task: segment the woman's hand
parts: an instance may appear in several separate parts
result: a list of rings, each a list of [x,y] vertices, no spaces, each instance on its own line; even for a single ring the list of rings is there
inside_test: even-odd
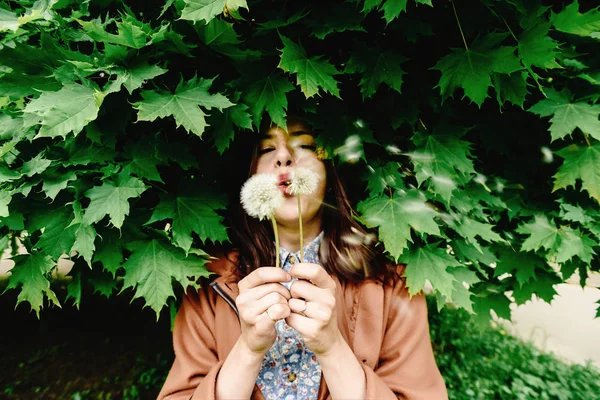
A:
[[[287,288],[279,283],[291,280],[290,274],[280,268],[268,267],[260,267],[238,282],[239,294],[236,301],[240,319],[242,338],[248,348],[254,353],[265,354],[273,344],[276,338],[275,321],[289,316],[291,311],[287,303],[291,296]]]
[[[317,355],[326,353],[342,337],[337,324],[336,303],[335,293],[336,289],[336,283],[320,265],[309,263],[300,263],[293,266],[290,271],[291,275],[299,279],[292,284],[290,291],[292,298],[288,301],[289,307],[292,311],[291,315],[286,318],[286,322],[300,333],[301,333],[308,348]]]

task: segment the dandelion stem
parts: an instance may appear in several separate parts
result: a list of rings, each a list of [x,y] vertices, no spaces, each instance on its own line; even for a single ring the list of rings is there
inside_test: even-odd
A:
[[[300,243],[300,262],[302,263],[304,262],[303,245],[303,225],[302,220],[301,201],[300,194],[297,194],[298,204],[298,213],[299,223]]]
[[[279,240],[277,228],[277,225],[274,214],[270,217],[273,227],[275,242],[276,249],[275,260],[275,264],[276,268],[280,268],[280,254],[279,256],[280,251]]]

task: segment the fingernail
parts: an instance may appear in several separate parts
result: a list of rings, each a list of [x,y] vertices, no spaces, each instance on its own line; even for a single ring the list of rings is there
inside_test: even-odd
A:
[[[287,279],[288,281],[292,279],[292,277],[289,273],[285,276],[287,276]]]

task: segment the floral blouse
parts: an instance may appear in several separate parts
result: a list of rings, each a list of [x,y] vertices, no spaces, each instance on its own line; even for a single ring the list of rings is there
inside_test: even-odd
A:
[[[256,383],[267,400],[294,400],[298,399],[307,400],[313,400],[317,398],[321,379],[321,367],[315,355],[305,346],[304,341],[300,333],[290,326],[283,320],[278,320],[275,325],[277,337],[272,347],[265,355]],[[319,248],[323,234],[322,233],[304,247],[304,262],[319,264]],[[292,253],[280,247],[280,258],[283,269],[289,271],[293,264],[299,262],[299,256],[300,252]],[[288,290],[296,278],[293,278],[290,282],[282,283]]]

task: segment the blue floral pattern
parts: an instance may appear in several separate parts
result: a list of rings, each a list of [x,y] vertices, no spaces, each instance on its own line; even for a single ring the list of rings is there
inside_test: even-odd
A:
[[[267,400],[295,400],[299,399],[306,400],[313,400],[317,398],[321,379],[321,367],[315,355],[306,346],[300,333],[290,326],[283,320],[278,320],[275,325],[277,336],[276,340],[271,348],[265,355],[256,383]],[[323,234],[322,233],[304,247],[304,262],[319,264],[319,249]],[[282,267],[287,271],[300,259],[300,252],[292,253],[280,247],[280,258]],[[281,283],[289,289],[296,277],[289,282]]]

